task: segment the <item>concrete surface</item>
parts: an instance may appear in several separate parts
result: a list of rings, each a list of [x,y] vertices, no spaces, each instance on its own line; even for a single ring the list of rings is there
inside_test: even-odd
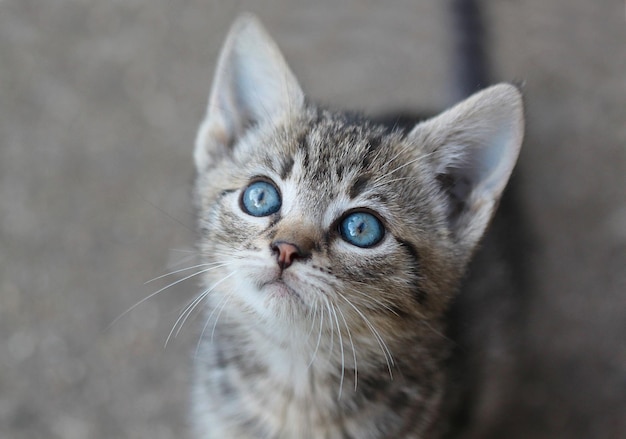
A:
[[[256,11],[279,42],[310,97],[337,106],[375,111],[397,107],[440,107],[446,103],[449,53],[449,30],[443,2],[435,0],[345,1],[265,0],[261,1],[171,0],[0,0],[0,438],[185,438],[189,371],[197,335],[194,316],[164,349],[169,332],[197,285],[191,278],[147,300],[106,328],[129,307],[184,275],[143,283],[191,261],[194,235],[189,190],[193,170],[191,159],[195,128],[202,115],[217,53],[230,23],[241,10]],[[608,0],[488,0],[484,3],[491,28],[493,61],[498,78],[526,80],[529,133],[520,163],[525,209],[538,242],[531,262],[533,289],[526,299],[520,328],[522,373],[513,384],[518,397],[492,415],[494,438],[626,438],[626,31],[624,3]]]

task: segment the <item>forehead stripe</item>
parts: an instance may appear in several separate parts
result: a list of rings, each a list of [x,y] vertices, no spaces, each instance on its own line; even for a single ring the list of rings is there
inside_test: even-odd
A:
[[[283,160],[281,166],[280,176],[284,181],[290,175],[294,165],[294,160],[293,156],[291,156]]]
[[[350,186],[349,193],[350,198],[353,199],[355,198],[363,192],[371,179],[371,174],[361,174],[353,180]]]

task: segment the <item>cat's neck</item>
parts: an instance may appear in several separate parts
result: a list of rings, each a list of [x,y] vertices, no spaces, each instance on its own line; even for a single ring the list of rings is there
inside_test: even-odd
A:
[[[277,327],[260,326],[243,315],[233,315],[223,311],[213,333],[213,342],[205,345],[209,359],[214,362],[209,369],[218,374],[220,384],[216,389],[226,389],[229,400],[235,401],[237,408],[235,416],[256,419],[264,432],[273,432],[269,437],[343,437],[342,432],[349,430],[354,437],[364,437],[365,432],[378,431],[388,436],[403,431],[419,431],[427,425],[420,426],[438,404],[440,384],[443,377],[430,356],[417,350],[403,355],[405,360],[410,356],[411,368],[401,359],[390,365],[384,361],[374,362],[368,359],[371,355],[358,356],[355,368],[352,344],[358,355],[360,346],[358,337],[350,342],[347,333],[343,333],[343,359],[336,326],[333,347],[323,341],[333,338],[326,334],[319,338],[319,326],[292,325],[290,333],[278,333]],[[235,437],[255,437],[259,430],[247,430],[247,426],[241,423]],[[318,320],[328,323],[318,315]]]
[[[363,419],[359,422],[378,422],[400,409],[389,404],[402,400],[402,410],[423,407],[423,401],[440,398],[429,394],[437,389],[436,383],[443,379],[440,371],[433,367],[432,354],[427,352],[428,343],[422,342],[421,348],[412,353],[403,352],[403,357],[411,359],[411,366],[394,361],[393,348],[385,344],[365,345],[364,339],[371,343],[371,334],[348,334],[340,323],[341,337],[333,313],[331,318],[318,312],[311,321],[297,322],[267,322],[246,318],[244,314],[224,311],[211,334],[212,342],[206,347],[212,350],[211,357],[220,359],[215,366],[229,369],[228,374],[241,384],[246,399],[255,399],[270,418],[281,412],[281,423],[286,429],[290,425],[328,424],[330,428],[336,428],[338,419],[349,419],[352,415],[362,417],[368,407],[378,415],[376,419]],[[422,389],[423,394],[406,395],[406,389]],[[351,413],[358,406],[362,413]],[[411,404],[406,400],[414,398],[415,402]]]
[[[253,364],[269,378],[290,392],[296,397],[307,398],[314,392],[320,390],[320,383],[315,381],[323,380],[335,397],[339,396],[342,390],[340,386],[354,386],[354,349],[359,349],[350,344],[345,328],[341,328],[341,338],[335,322],[327,316],[319,315],[313,321],[262,321],[258,319],[252,319],[240,314],[232,314],[224,309],[212,335],[214,344],[228,356],[232,356],[245,363]],[[357,365],[360,373],[367,373],[366,365]]]

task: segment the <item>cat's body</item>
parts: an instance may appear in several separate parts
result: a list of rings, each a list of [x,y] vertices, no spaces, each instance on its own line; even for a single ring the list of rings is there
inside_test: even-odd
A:
[[[195,196],[199,214],[200,250],[206,264],[205,283],[206,323],[197,360],[193,418],[199,438],[437,438],[446,428],[444,401],[449,378],[445,366],[451,348],[445,319],[470,259],[489,222],[517,158],[523,131],[521,96],[514,86],[503,84],[489,88],[439,116],[404,130],[325,110],[308,103],[274,43],[252,17],[244,17],[234,25],[220,58],[207,116],[199,132],[195,154],[198,173]]]

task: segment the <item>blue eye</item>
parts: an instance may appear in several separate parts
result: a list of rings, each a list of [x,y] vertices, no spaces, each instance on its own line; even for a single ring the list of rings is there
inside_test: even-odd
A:
[[[349,243],[362,248],[368,248],[373,246],[380,242],[384,236],[384,227],[378,218],[372,214],[365,212],[355,212],[346,216],[340,223],[340,232],[343,239]]]
[[[279,193],[275,186],[266,181],[256,181],[248,186],[243,193],[241,201],[242,209],[247,213],[256,217],[261,217],[270,215],[277,212],[281,207],[281,198]]]

